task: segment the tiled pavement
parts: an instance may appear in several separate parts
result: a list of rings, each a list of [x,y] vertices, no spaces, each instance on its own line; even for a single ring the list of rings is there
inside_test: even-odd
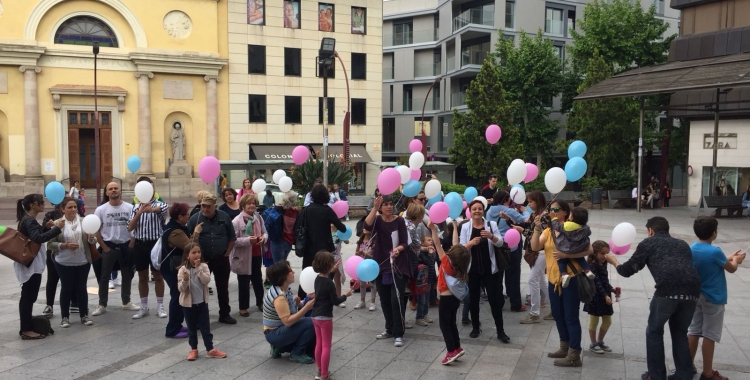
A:
[[[496,339],[488,307],[480,308],[485,332],[477,339],[468,338],[470,328],[461,326],[462,345],[469,353],[451,366],[440,365],[444,348],[438,324],[407,330],[404,348],[395,348],[390,341],[375,341],[375,334],[383,329],[383,319],[380,311],[353,310],[358,294],[348,301],[346,309],[334,308],[335,317],[331,369],[335,379],[520,379],[637,379],[645,369],[645,333],[649,298],[653,292],[653,280],[647,269],[628,279],[618,277],[610,268],[611,283],[623,288],[623,298],[615,306],[615,314],[606,341],[614,351],[601,356],[584,350],[582,368],[557,368],[545,354],[558,346],[557,332],[552,320],[533,325],[520,325],[517,321],[524,315],[504,311],[505,332],[512,338],[511,344],[503,344]],[[272,359],[262,333],[260,312],[251,312],[249,319],[237,316],[237,282],[232,275],[230,298],[237,326],[217,323],[217,305],[215,295],[210,300],[213,333],[216,346],[229,354],[227,359],[207,359],[203,357],[194,362],[185,362],[188,346],[186,340],[173,340],[163,337],[166,320],[150,316],[142,320],[131,320],[132,312],[117,310],[119,288],[110,295],[114,301],[105,315],[94,317],[95,325],[86,328],[75,321],[69,329],[59,329],[59,308],[57,304],[52,322],[56,335],[39,341],[22,341],[18,336],[17,306],[20,293],[10,260],[2,259],[0,263],[0,346],[0,379],[156,379],[193,378],[216,379],[312,379],[316,366],[291,363],[286,358]],[[750,280],[750,265],[745,264],[734,274],[728,274],[729,295],[722,341],[716,348],[715,368],[731,379],[750,379],[750,296],[747,291]],[[608,240],[612,227],[622,221],[629,221],[638,228],[638,240],[645,238],[645,220],[652,215],[664,215],[670,220],[673,235],[692,242],[692,220],[700,212],[684,208],[648,211],[639,214],[632,210],[594,210],[589,217],[594,237]],[[719,244],[727,253],[750,246],[750,219],[720,219]],[[10,210],[1,210],[0,224],[13,225]],[[41,313],[44,302],[44,281],[34,313]],[[523,263],[522,293],[526,295],[528,266]],[[587,345],[587,315],[582,312],[581,319],[585,334],[583,341]],[[354,253],[352,244],[344,247],[345,258]],[[99,297],[90,294],[89,305],[95,306]],[[292,254],[292,266],[299,267],[301,261]],[[415,313],[409,310],[406,317],[413,322]],[[96,286],[92,271],[88,286]],[[670,344],[666,341],[667,357],[671,358]],[[437,320],[437,310],[431,307],[430,313]],[[152,285],[151,308],[155,307]]]

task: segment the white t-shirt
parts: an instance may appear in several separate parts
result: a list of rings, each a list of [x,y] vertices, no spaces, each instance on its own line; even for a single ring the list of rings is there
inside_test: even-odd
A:
[[[102,220],[100,232],[104,241],[112,242],[117,244],[121,244],[129,242],[131,235],[127,228],[129,218],[133,208],[132,204],[124,202],[118,206],[113,206],[109,203],[105,203],[97,208],[94,214]]]
[[[634,187],[632,191],[632,198],[634,199],[638,198],[638,188],[636,187]]]

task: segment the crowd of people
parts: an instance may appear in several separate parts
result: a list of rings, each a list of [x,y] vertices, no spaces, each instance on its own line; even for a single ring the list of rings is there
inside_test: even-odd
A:
[[[44,315],[53,317],[55,292],[60,281],[60,327],[70,327],[71,305],[76,305],[81,323],[87,327],[107,311],[110,276],[117,264],[121,270],[121,309],[135,311],[134,320],[149,317],[149,272],[153,276],[158,318],[168,318],[165,337],[189,339],[189,360],[197,359],[197,332],[201,333],[208,357],[227,357],[213,346],[207,306],[213,289],[208,286],[213,274],[219,306],[219,323],[234,324],[229,297],[230,273],[237,275],[239,316],[249,317],[252,286],[257,311],[262,312],[264,334],[274,358],[288,352],[292,361],[317,364],[317,378],[328,379],[334,306],[343,307],[356,288],[362,295],[355,309],[364,308],[368,288],[371,292],[370,311],[376,311],[376,294],[385,323],[376,340],[392,340],[395,347],[404,346],[405,331],[413,327],[406,318],[406,307],[416,310],[415,325],[426,326],[433,322],[428,306],[437,304],[439,324],[446,346],[446,366],[468,353],[461,347],[457,326],[459,309],[463,305],[461,324],[473,326],[468,338],[478,338],[482,333],[479,311],[482,299],[489,305],[498,341],[511,343],[503,325],[503,308],[508,298],[510,312],[522,313],[521,325],[554,320],[561,346],[549,354],[556,366],[575,367],[582,366],[583,332],[579,316],[581,310],[589,314],[589,350],[599,355],[613,350],[604,343],[614,313],[613,296],[620,297],[620,290],[609,283],[608,265],[612,265],[620,276],[629,277],[648,266],[656,283],[646,334],[648,371],[643,379],[688,379],[697,371],[692,363],[701,337],[703,358],[702,379],[723,379],[712,367],[714,344],[720,341],[727,289],[724,271],[735,272],[746,256],[739,251],[727,256],[714,244],[719,226],[713,217],[698,217],[693,226],[698,241],[691,246],[669,235],[669,221],[657,215],[647,221],[648,238],[639,243],[631,259],[621,264],[604,241],[589,241],[588,211],[559,200],[548,202],[540,191],[529,192],[525,206],[514,202],[508,190],[497,188],[497,177],[492,176],[478,198],[468,201],[466,217],[434,224],[429,218],[429,207],[424,191],[412,198],[396,199],[376,193],[363,219],[355,254],[377,261],[379,273],[373,282],[351,281],[348,291],[341,288],[346,279],[342,269],[341,240],[336,233],[348,230],[330,206],[334,201],[347,199],[340,187],[327,188],[317,180],[299,208],[297,193],[290,191],[260,214],[259,195],[253,192],[247,178],[239,192],[227,187],[221,191],[222,205],[217,207],[217,196],[205,191],[198,193],[198,204],[193,209],[185,203],[166,204],[155,191],[152,199],[124,201],[118,183],[107,184],[105,201],[93,212],[103,221],[99,232],[91,236],[82,231],[78,200],[69,196],[44,218],[43,226],[35,219],[45,208],[43,195],[31,194],[18,201],[18,230],[43,247],[30,266],[14,265],[21,288],[19,335],[24,339],[41,339],[46,336],[33,331],[32,309],[41,285],[42,273],[47,270],[47,304]],[[294,245],[303,269],[311,265],[317,274],[314,294],[291,290],[296,277],[287,257]],[[89,315],[85,282],[93,264],[99,284],[99,304]],[[666,322],[670,327],[676,373],[666,374],[663,337]],[[527,302],[521,296],[521,263],[530,265]],[[132,267],[137,272],[140,305],[131,302]],[[589,281],[595,290],[582,302],[578,282]],[[509,246],[504,237],[513,229],[525,238],[515,246]],[[152,248],[161,243],[160,263],[152,261]],[[163,304],[164,282],[170,289],[168,313]],[[550,313],[541,313],[549,305]]]

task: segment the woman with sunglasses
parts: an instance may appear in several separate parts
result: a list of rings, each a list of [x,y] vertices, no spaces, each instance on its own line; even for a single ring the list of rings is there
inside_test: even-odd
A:
[[[568,273],[572,276],[568,287],[562,288],[562,280],[556,259],[565,258],[577,258],[587,256],[594,252],[590,246],[587,251],[574,254],[563,254],[556,250],[549,221],[553,219],[566,220],[570,214],[570,206],[564,201],[554,201],[549,208],[548,215],[537,215],[534,220],[535,226],[531,240],[531,250],[544,250],[546,265],[546,269],[549,280],[548,288],[550,300],[550,304],[560,339],[560,347],[558,351],[552,353],[548,353],[548,357],[557,358],[554,362],[554,366],[573,367],[578,367],[582,366],[581,353],[581,344],[582,330],[579,317],[580,303],[577,287],[578,275]],[[575,261],[570,261],[580,274],[584,273]]]
[[[541,319],[540,312],[540,308],[546,307],[545,302],[549,299],[548,288],[548,283],[545,274],[546,260],[543,252],[536,251],[531,248],[531,239],[534,228],[542,228],[535,222],[535,218],[542,215],[545,210],[546,203],[546,199],[541,191],[536,190],[527,195],[528,207],[532,212],[530,220],[532,220],[525,229],[523,234],[526,239],[523,244],[524,254],[524,258],[531,268],[528,281],[530,300],[530,311],[524,318],[520,320],[520,324],[526,324],[539,323]],[[546,320],[552,320],[552,314],[550,313],[543,318]]]

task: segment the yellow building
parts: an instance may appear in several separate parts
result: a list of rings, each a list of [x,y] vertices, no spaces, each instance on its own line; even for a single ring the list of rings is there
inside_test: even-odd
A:
[[[67,183],[78,178],[84,188],[94,187],[96,171],[94,105],[94,65],[93,42],[98,41],[100,48],[96,61],[102,182],[106,183],[111,178],[122,179],[124,188],[128,188],[134,177],[126,167],[127,158],[134,155],[141,157],[142,165],[137,174],[156,177],[159,189],[170,171],[168,161],[172,158],[171,179],[197,177],[197,163],[206,155],[229,158],[229,139],[228,126],[227,33],[227,2],[215,0],[198,1],[170,0],[0,0],[0,164],[4,172],[0,180],[0,196],[18,196],[30,192],[40,192],[45,181],[56,180]],[[173,195],[188,195],[202,185],[198,179],[172,181]]]

